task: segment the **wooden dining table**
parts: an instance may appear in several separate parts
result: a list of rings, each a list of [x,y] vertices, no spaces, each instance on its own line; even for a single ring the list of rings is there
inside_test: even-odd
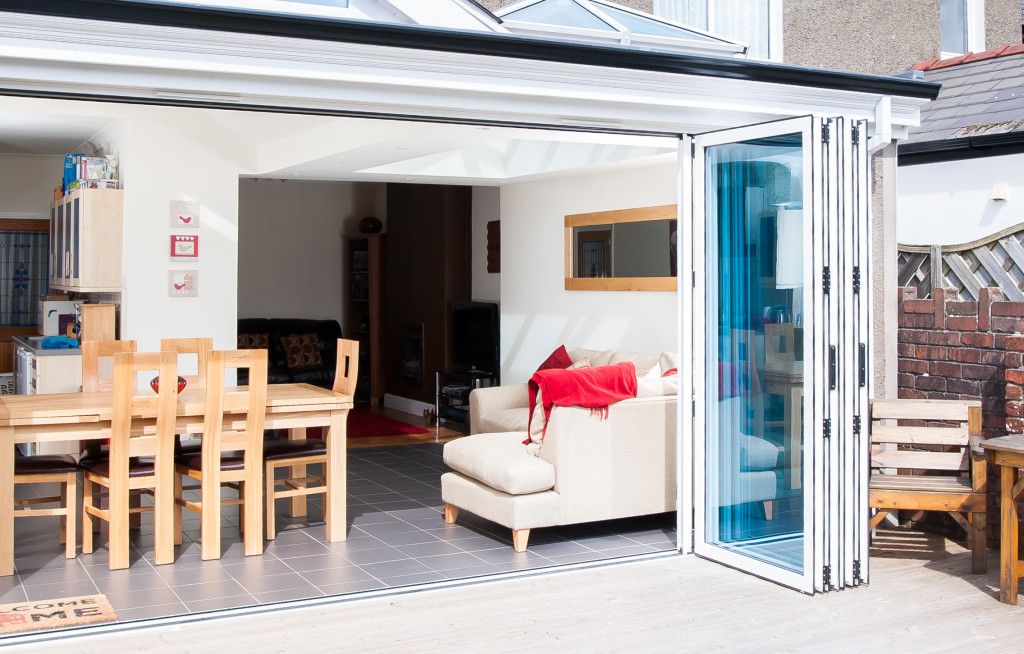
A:
[[[0,396],[0,497],[14,498],[14,445],[22,443],[60,442],[108,438],[113,409],[113,393],[101,392]],[[345,540],[347,531],[346,498],[346,424],[348,411],[352,408],[352,397],[307,384],[274,384],[267,387],[265,429],[283,429],[294,435],[309,427],[324,427],[329,460],[325,472],[330,491],[325,500],[324,513],[327,540],[333,542]],[[178,395],[175,433],[202,433],[205,405],[204,390],[186,389]],[[13,501],[0,501],[0,576],[12,575],[14,571],[14,510]],[[244,409],[244,395],[228,391],[225,398],[226,413]],[[164,525],[172,523],[173,503],[160,502],[167,514],[154,517]],[[156,489],[158,493],[173,493],[172,478],[158,482],[167,486]],[[162,529],[156,537],[174,539],[174,534],[168,529]],[[111,558],[115,558],[114,549],[122,547],[121,543],[110,542]],[[260,476],[252,482],[262,484],[262,467],[253,473]],[[154,417],[140,414],[139,418]]]

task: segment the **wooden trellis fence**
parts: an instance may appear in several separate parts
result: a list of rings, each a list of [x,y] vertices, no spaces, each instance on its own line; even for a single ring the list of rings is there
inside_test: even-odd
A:
[[[898,270],[899,285],[916,288],[920,299],[931,297],[935,279],[941,280],[938,286],[958,288],[961,300],[978,300],[979,289],[985,287],[996,287],[1002,290],[1007,300],[1024,302],[1024,222],[977,241],[960,245],[936,246],[899,245]]]

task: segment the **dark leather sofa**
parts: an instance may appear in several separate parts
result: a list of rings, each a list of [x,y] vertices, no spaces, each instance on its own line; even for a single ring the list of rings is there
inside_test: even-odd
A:
[[[294,319],[289,318],[239,318],[237,328],[239,348],[256,347],[253,341],[259,342],[265,334],[268,353],[268,383],[307,383],[331,389],[334,379],[337,354],[337,340],[343,336],[341,328],[337,320]],[[285,349],[281,341],[282,337],[302,336],[308,334],[316,334],[322,365],[289,370]],[[247,381],[240,378],[239,384]],[[240,377],[243,371],[239,371]]]

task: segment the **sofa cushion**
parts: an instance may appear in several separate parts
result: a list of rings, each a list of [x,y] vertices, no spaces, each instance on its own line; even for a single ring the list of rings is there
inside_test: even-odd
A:
[[[491,411],[480,418],[481,433],[520,432],[527,431],[529,423],[529,414],[527,406]]]
[[[294,336],[282,337],[281,341],[285,351],[287,368],[292,371],[323,366],[323,361],[319,351],[318,337],[315,333]]]
[[[269,345],[269,333],[263,333],[251,334],[237,333],[237,349],[267,349]]]
[[[522,444],[525,434],[521,432],[483,433],[465,437],[446,443],[443,452],[443,461],[456,471],[500,491],[513,495],[521,495],[549,490],[555,486],[555,470],[551,464],[527,453],[526,447]]]
[[[595,367],[628,361],[633,362],[639,375],[645,373],[659,361],[658,356],[641,354],[615,350],[594,350],[583,348],[575,347],[568,350],[573,361],[577,361],[584,357],[589,358],[591,366]]]
[[[539,371],[555,368],[564,369],[573,365],[574,361],[568,353],[564,345],[560,345],[557,349],[550,354],[540,365],[536,370]]]
[[[739,437],[740,453],[740,470],[745,471],[773,470],[777,466],[779,454],[778,447],[765,439],[741,433]]]

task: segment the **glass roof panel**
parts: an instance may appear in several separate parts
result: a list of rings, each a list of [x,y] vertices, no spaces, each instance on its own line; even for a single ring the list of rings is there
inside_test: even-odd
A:
[[[660,21],[650,19],[604,4],[599,4],[600,10],[607,13],[610,17],[621,24],[635,34],[668,37],[681,39],[718,42],[722,40],[707,35],[671,25]]]
[[[502,15],[503,19],[579,28],[619,31],[592,13],[571,0],[543,0],[543,1]]]

